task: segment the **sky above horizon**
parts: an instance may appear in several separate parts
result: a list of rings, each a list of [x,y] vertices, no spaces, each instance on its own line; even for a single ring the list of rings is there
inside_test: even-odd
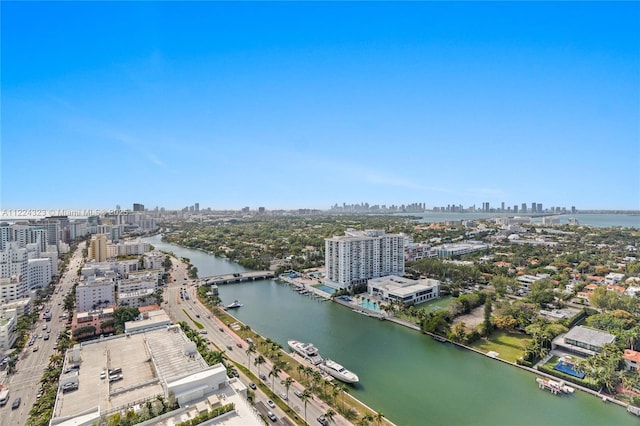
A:
[[[583,2],[405,3],[207,2],[1,2],[1,92],[0,208],[129,208],[133,202],[173,209],[199,203],[201,208],[327,208],[336,203],[403,204],[422,202],[429,208],[451,204],[509,206],[532,202],[583,209],[640,209],[640,2]]]

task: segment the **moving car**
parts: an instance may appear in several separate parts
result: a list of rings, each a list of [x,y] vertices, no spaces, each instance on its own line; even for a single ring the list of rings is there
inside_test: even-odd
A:
[[[20,407],[21,403],[21,397],[17,397],[13,402],[12,405],[12,409],[16,409]]]
[[[268,401],[267,399],[267,405],[269,405],[269,407],[274,408],[275,408],[276,405],[275,404],[270,398]]]
[[[269,411],[267,414],[267,416],[271,421],[276,422],[277,420],[277,418],[273,412]]]

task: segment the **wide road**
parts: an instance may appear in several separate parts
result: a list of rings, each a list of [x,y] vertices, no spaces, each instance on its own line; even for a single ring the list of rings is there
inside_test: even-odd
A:
[[[246,352],[248,345],[233,330],[210,313],[196,298],[196,289],[187,277],[186,267],[183,263],[172,258],[173,264],[169,284],[165,290],[163,307],[173,322],[184,321],[192,328],[197,329],[187,315],[202,324],[207,333],[202,336],[207,338],[216,350],[223,350],[228,358],[249,368],[254,374],[258,375],[257,367],[253,364],[256,354],[251,354],[251,362]],[[308,424],[320,424],[316,419],[325,413],[329,408],[325,403],[315,397],[308,400],[306,410]],[[278,395],[286,394],[286,388],[279,382],[285,378],[284,372],[274,379],[268,375],[272,367],[271,361],[267,360],[260,368],[260,374],[266,376],[265,384],[269,387],[275,386],[274,393]],[[295,381],[289,390],[288,405],[298,414],[300,418],[304,418],[304,403],[294,394],[294,390],[303,391],[304,387]],[[268,396],[258,388],[256,392],[256,407],[267,406]],[[284,424],[281,419],[287,415],[276,406],[276,408],[269,408],[278,418],[278,424]],[[333,423],[337,425],[348,425],[352,424],[342,417],[336,414],[333,419]],[[181,300],[180,295],[181,288],[187,290],[189,295],[189,300]],[[240,378],[247,386],[251,380],[240,372]]]
[[[66,320],[62,319],[64,297],[70,291],[77,276],[77,270],[83,265],[82,251],[85,245],[83,241],[73,254],[68,266],[50,299],[44,305],[51,310],[52,316],[51,321],[45,321],[40,314],[40,319],[32,326],[31,336],[38,336],[33,346],[26,345],[18,360],[15,373],[1,378],[2,384],[8,386],[10,390],[10,399],[6,406],[0,408],[0,426],[25,425],[28,414],[36,399],[36,395],[40,387],[40,380],[51,356],[55,352],[53,348],[56,343],[59,333],[65,330]],[[22,402],[20,408],[14,410],[10,407],[16,397],[20,397]],[[44,340],[45,333],[50,335],[49,340]],[[37,345],[38,351],[32,352]],[[42,328],[46,325],[48,332]],[[32,310],[37,309],[33,305]]]

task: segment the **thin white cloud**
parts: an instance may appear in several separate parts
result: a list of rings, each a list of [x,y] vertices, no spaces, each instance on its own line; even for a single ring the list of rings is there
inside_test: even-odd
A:
[[[59,118],[63,123],[73,131],[94,137],[104,138],[118,142],[125,145],[139,154],[141,158],[145,158],[151,163],[160,167],[164,167],[168,166],[155,154],[153,145],[146,142],[134,136],[115,128],[111,125],[92,118],[84,117],[77,113],[65,115]],[[60,98],[51,95],[52,100],[65,106],[70,109],[75,109],[72,105]]]

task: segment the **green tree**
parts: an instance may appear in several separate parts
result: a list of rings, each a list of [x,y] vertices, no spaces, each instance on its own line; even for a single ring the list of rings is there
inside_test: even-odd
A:
[[[308,389],[304,389],[302,393],[300,398],[304,405],[304,420],[306,424],[307,422],[307,404],[312,395],[310,391]]]
[[[114,310],[114,322],[116,333],[120,333],[120,334],[124,332],[124,323],[128,321],[132,321],[139,316],[139,311],[137,308],[125,307],[119,307]]]
[[[282,370],[282,369],[278,363],[274,363],[271,370],[268,375],[268,376],[272,378],[272,389],[275,390],[274,383],[276,376],[277,378],[279,374]]]
[[[466,332],[466,325],[464,322],[460,322],[454,326],[452,331],[449,335],[450,340],[452,340],[455,342],[461,343],[465,341],[467,335]]]
[[[336,414],[336,412],[331,409],[329,409],[325,412],[324,416],[329,422],[333,422]]]
[[[250,344],[245,352],[247,354],[248,358],[248,368],[250,372],[251,355],[254,353],[256,353],[255,345],[254,344]]]
[[[486,338],[491,334],[493,327],[491,322],[492,306],[491,299],[487,298],[484,309],[484,319],[482,327],[482,333]]]
[[[286,390],[287,401],[288,400],[288,396],[289,390],[293,382],[293,379],[289,376],[288,375],[285,379],[280,382],[285,388]]]
[[[542,279],[535,282],[530,285],[530,293],[527,299],[538,306],[542,306],[553,301],[555,297],[553,291],[555,287],[553,282],[548,279]]]
[[[260,354],[254,359],[254,363],[258,368],[258,375],[260,375],[260,365],[265,363],[266,361],[266,359]]]

